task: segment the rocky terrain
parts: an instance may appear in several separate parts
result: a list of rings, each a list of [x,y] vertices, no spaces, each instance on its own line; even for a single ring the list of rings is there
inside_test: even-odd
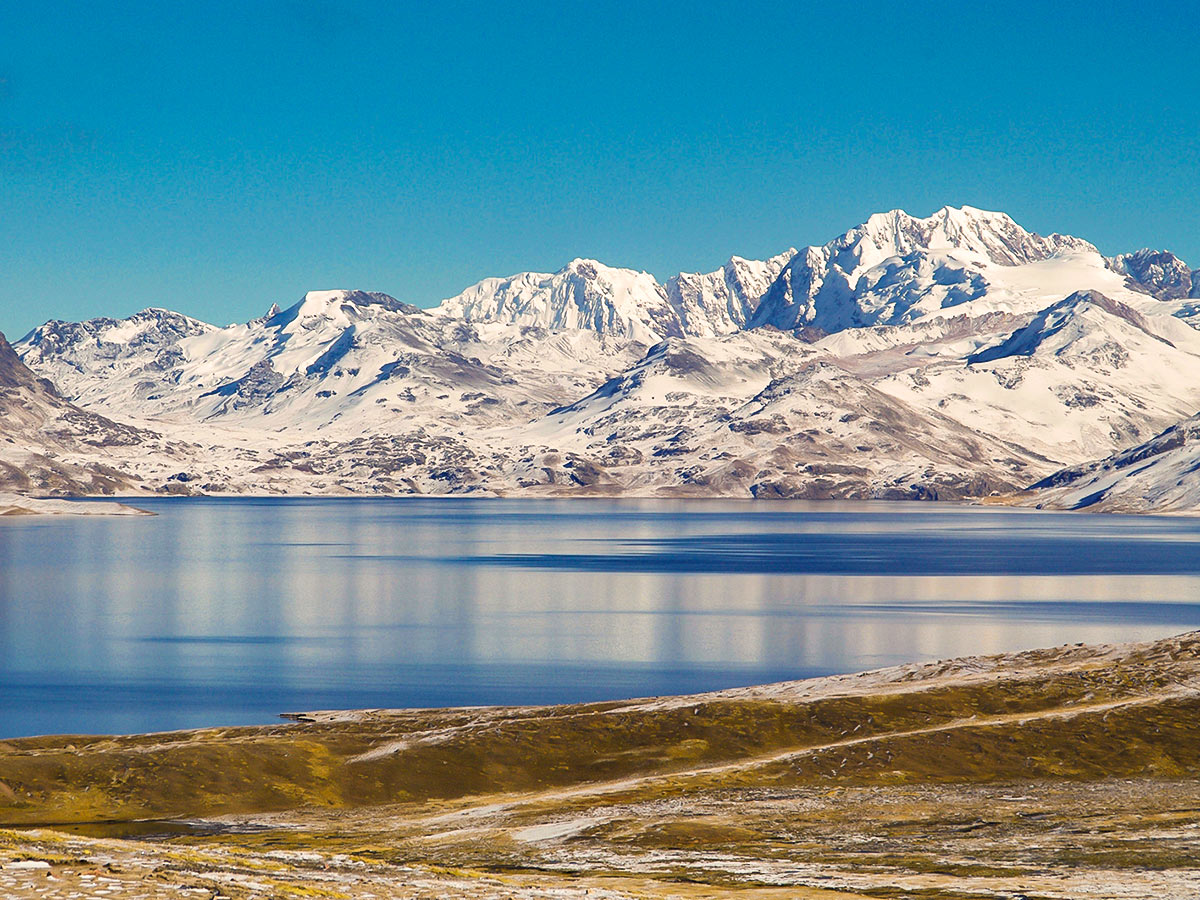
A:
[[[558,707],[322,712],[290,715],[291,724],[123,737],[46,737],[0,742],[0,888],[6,897],[293,897],[762,898],[1193,898],[1200,886],[1200,632],[1145,644],[1082,646],[902,666],[873,672],[696,695]]]
[[[28,494],[109,494],[133,490],[138,480],[118,465],[122,457],[141,456],[144,448],[158,439],[156,434],[118,423],[96,413],[84,410],[64,399],[52,383],[35,375],[17,356],[6,339],[0,333],[0,509],[11,511],[51,508],[27,498]]]
[[[1028,502],[1071,506],[1094,494],[1061,490],[1073,471],[1143,444],[1200,410],[1200,276],[1168,252],[1146,250],[1107,259],[1080,237],[1029,233],[1006,214],[948,207],[923,220],[898,211],[879,214],[827,243],[757,261],[734,257],[713,273],[676,275],[660,285],[651,275],[577,258],[559,271],[488,278],[428,311],[372,291],[323,291],[244,323],[220,328],[165,309],[149,309],[126,319],[47,322],[14,345],[46,404],[59,404],[90,438],[25,424],[24,450],[0,447],[10,487],[37,493],[446,493],[924,499],[1008,496],[1051,478]],[[1146,477],[1104,495],[1128,495],[1128,508],[1194,509],[1200,495],[1146,486]]]

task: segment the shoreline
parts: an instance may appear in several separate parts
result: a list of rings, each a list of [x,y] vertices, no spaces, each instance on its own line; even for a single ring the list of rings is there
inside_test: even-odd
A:
[[[869,498],[851,499],[762,498],[718,495],[612,493],[590,492],[503,493],[480,491],[460,493],[396,493],[390,494],[348,493],[214,493],[172,494],[151,492],[134,494],[86,495],[57,498],[41,498],[11,495],[21,502],[5,507],[5,495],[0,495],[0,517],[42,513],[41,504],[101,505],[108,504],[128,510],[89,514],[130,515],[158,515],[129,505],[146,501],[236,501],[240,500],[341,501],[483,501],[487,500],[543,502],[547,501],[600,502],[724,503],[760,506],[765,509],[793,506],[829,507],[878,506],[927,509],[946,508],[1005,510],[1059,514],[1184,518],[1200,518],[1200,508],[1175,509],[1101,506],[1071,507],[1049,507],[1033,503],[1033,497],[1019,494],[973,498],[931,499],[908,498],[900,499]],[[45,514],[72,514],[73,508],[47,509]]]
[[[132,516],[154,516],[154,513],[130,506],[123,502],[124,498],[103,497],[91,498],[41,498],[12,493],[0,493],[0,517],[14,517],[55,515]]]

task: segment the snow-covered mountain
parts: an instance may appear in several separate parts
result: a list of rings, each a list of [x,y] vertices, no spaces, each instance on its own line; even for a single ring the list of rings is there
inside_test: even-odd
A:
[[[485,429],[527,422],[591,390],[644,353],[646,345],[585,329],[555,330],[490,322],[472,323],[405,304],[385,294],[356,291],[312,291],[294,305],[240,325],[142,329],[137,332],[138,348],[114,353],[112,336],[156,316],[154,311],[140,313],[124,324],[95,320],[73,327],[52,321],[19,342],[25,360],[91,408],[110,410],[122,420],[163,431],[199,449],[186,480],[169,485],[177,491],[188,483],[213,490],[301,489],[318,491],[409,490],[417,488],[392,478],[400,471],[430,482],[424,489],[466,487],[432,478],[467,466],[467,461],[493,456]]]
[[[179,364],[178,343],[185,338],[215,332],[215,327],[175,312],[151,307],[125,319],[99,318],[76,323],[53,320],[37,328],[18,342],[22,358],[54,383],[68,385],[75,401],[84,404],[98,402],[112,407],[127,406],[141,408],[142,404],[154,401],[163,389],[163,384]]]
[[[1114,271],[1126,276],[1133,287],[1142,289],[1161,300],[1200,299],[1200,270],[1191,270],[1188,265],[1169,251],[1143,249],[1132,253],[1122,254],[1110,259],[1109,264]]]
[[[49,322],[20,342],[24,358],[85,403],[104,397],[107,405],[121,407],[127,417],[218,423],[270,419],[273,428],[325,428],[343,417],[369,415],[379,405],[399,402],[404,409],[416,409],[446,390],[482,390],[505,385],[506,402],[537,402],[549,409],[566,393],[584,389],[619,360],[636,356],[594,332],[573,329],[554,333],[534,328],[465,323],[405,304],[385,294],[356,291],[312,291],[293,306],[241,325],[218,328],[200,324],[138,332],[139,350],[111,351],[113,335],[126,326],[96,319],[73,327]],[[511,374],[485,360],[494,356],[510,368],[530,367],[538,372],[522,385],[511,384]],[[455,414],[454,404],[442,403],[439,415]],[[127,321],[141,322],[158,311],[145,311]],[[589,361],[600,368],[588,379]]]
[[[243,324],[218,328],[163,309],[79,323],[48,322],[16,344],[23,361],[72,402],[101,417],[134,425],[156,451],[128,464],[147,489],[172,491],[433,492],[463,491],[807,497],[959,497],[1018,490],[1061,470],[1135,446],[1200,408],[1200,335],[1192,270],[1171,255],[1149,250],[1106,259],[1090,243],[1070,236],[1032,234],[1005,215],[962,206],[919,219],[898,211],[880,214],[828,243],[758,261],[735,258],[708,274],[679,274],[660,284],[649,274],[577,258],[558,271],[486,279],[429,311],[378,292],[320,291]]]
[[[881,390],[909,403],[932,408],[997,436],[1012,435],[1027,451],[1052,460],[1089,459],[1147,438],[1197,407],[1197,385],[1189,373],[1200,371],[1200,333],[1169,315],[1147,315],[1095,291],[1079,291],[1036,313],[1025,325],[964,353],[960,360],[942,360],[931,365],[888,373],[875,382]]]
[[[584,329],[649,345],[669,337],[688,335],[706,337],[735,332],[745,327],[766,291],[795,250],[791,250],[763,262],[733,257],[719,270],[704,274],[680,273],[661,285],[648,273],[610,267],[594,260],[576,259],[554,274],[525,272],[504,278],[487,278],[442,303],[437,311],[449,318],[474,322],[501,322],[552,329]]]
[[[543,440],[595,461],[627,484],[673,484],[681,493],[818,499],[956,497],[1014,489],[1026,481],[1025,472],[1038,461],[1019,448],[979,434],[933,409],[910,405],[887,394],[816,349],[805,347],[788,336],[768,332],[736,334],[719,342],[673,338],[655,347],[643,360],[590,395],[551,414],[533,430]]]
[[[866,222],[821,247],[809,247],[792,258],[762,300],[749,326],[769,325],[782,330],[805,329],[822,334],[871,325],[900,324],[974,301],[984,301],[990,309],[1020,312],[1036,307],[1038,300],[1059,289],[1053,278],[1059,265],[1038,269],[1048,262],[1074,262],[1075,269],[1105,268],[1104,261],[1094,246],[1077,238],[1055,234],[1045,237],[1024,230],[1007,215],[964,207],[957,209],[946,207],[926,219],[917,219],[899,210],[873,215]],[[1089,284],[1073,284],[1074,288],[1101,286],[1080,272]],[[1120,278],[1109,278],[1107,284],[1120,284]]]
[[[445,317],[473,322],[502,322],[553,329],[585,329],[649,344],[683,332],[683,322],[671,304],[663,287],[648,273],[609,267],[593,260],[575,259],[554,274],[526,272],[504,278],[487,278],[444,302],[438,309]]]
[[[784,267],[797,252],[790,249],[765,261],[749,260],[734,256],[718,271],[702,274],[681,273],[669,279],[665,285],[668,300],[680,320],[682,333],[690,336],[707,337],[731,333],[745,328],[753,317],[762,298]]]

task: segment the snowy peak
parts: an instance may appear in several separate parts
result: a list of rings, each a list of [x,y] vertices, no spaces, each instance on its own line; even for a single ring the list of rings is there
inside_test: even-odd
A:
[[[178,345],[184,340],[217,332],[214,326],[172,311],[152,307],[124,319],[96,318],[80,322],[50,321],[29,333],[15,345],[16,351],[31,368],[48,375],[55,384],[67,390],[75,376],[86,372],[106,379],[136,371],[145,370],[157,376],[172,369],[179,361]]]
[[[442,302],[437,311],[445,316],[480,322],[495,321],[549,329],[585,329],[647,343],[655,343],[665,337],[682,333],[682,326],[663,289],[649,273],[610,267],[591,259],[576,258],[555,273],[526,272],[504,278],[489,278]]]
[[[84,406],[117,404],[131,418],[195,411],[197,398],[228,396],[219,389],[233,383],[237,393],[229,408],[264,399],[268,382],[282,389],[285,374],[321,378],[354,344],[358,329],[379,319],[388,319],[397,347],[406,346],[407,324],[415,316],[423,320],[432,318],[422,311],[382,293],[339,290],[310,292],[286,310],[273,305],[264,317],[220,328],[165,310],[149,309],[125,319],[94,319],[79,323],[49,322],[32,332],[15,348],[28,365],[49,377],[73,401]]]
[[[807,247],[792,258],[763,298],[748,327],[770,326],[783,330],[806,330],[819,335],[856,327],[904,324],[920,317],[989,296],[995,286],[1015,281],[1015,293],[1028,293],[1028,282],[1043,280],[1036,276],[1021,278],[1020,270],[1064,260],[1087,270],[1086,260],[1095,260],[1095,267],[1106,272],[1103,259],[1093,245],[1077,238],[1055,234],[1043,237],[1021,227],[1007,214],[966,207],[945,207],[927,218],[916,218],[899,209],[873,215],[864,223],[821,247]]]
[[[15,349],[28,366],[48,378],[73,401],[86,406],[98,400],[116,400],[121,390],[129,390],[136,396],[156,393],[164,383],[170,384],[172,376],[185,359],[180,345],[189,340],[203,340],[221,331],[216,327],[181,314],[163,309],[147,309],[124,319],[96,318],[80,322],[50,321],[31,332],[15,345]],[[129,388],[130,384],[147,386],[143,388]]]
[[[1126,276],[1135,288],[1143,290],[1161,300],[1200,299],[1200,270],[1193,271],[1180,259],[1171,252],[1146,248],[1132,253],[1122,254],[1107,260],[1112,271]]]
[[[704,337],[732,333],[745,327],[756,311],[762,298],[796,251],[791,249],[766,260],[752,260],[734,256],[719,270],[708,273],[681,273],[668,280],[665,287],[670,303],[680,318],[685,334]]]
[[[593,280],[603,277],[611,279],[611,273],[617,270],[591,258],[576,257],[569,262],[561,269],[559,274],[567,274],[585,280]],[[638,274],[633,269],[618,270],[625,273]]]
[[[585,329],[650,344],[671,336],[713,337],[767,324],[782,330],[809,329],[819,334],[859,326],[904,323],[929,312],[977,299],[990,290],[986,268],[1016,268],[1067,255],[1090,255],[1104,263],[1093,245],[1077,238],[1055,234],[1040,236],[1021,227],[1007,214],[968,207],[945,207],[927,218],[917,218],[899,209],[870,216],[867,221],[820,247],[787,251],[764,261],[734,257],[713,273],[680,273],[661,286],[648,273],[610,267],[590,259],[575,259],[555,273],[526,272],[503,278],[488,278],[440,304],[440,314],[473,322],[502,322],[548,329]]]
[[[1076,292],[1039,313],[1029,324],[1015,332],[1000,344],[976,353],[967,359],[968,364],[983,363],[1014,356],[1032,356],[1040,351],[1049,351],[1060,356],[1077,343],[1111,339],[1113,335],[1113,318],[1151,339],[1174,348],[1170,340],[1159,333],[1141,313],[1096,291],[1087,290]]]
[[[916,218],[899,209],[870,216],[866,222],[825,246],[843,271],[876,264],[892,256],[904,256],[915,251],[961,251],[977,255],[996,265],[1014,266],[1042,260],[1063,252],[1097,252],[1093,245],[1077,238],[1055,234],[1043,236],[1025,230],[1006,213],[981,210],[967,206],[956,208],[946,206],[927,218]]]
[[[1084,240],[1032,234],[1003,214],[949,206],[924,219],[896,210],[876,215],[830,242],[760,260],[732,257],[713,272],[680,274],[661,284],[649,274],[578,257],[556,271],[485,279],[430,312],[379,292],[317,290],[249,322],[218,328],[163,310],[79,323],[48,322],[15,348],[32,370],[63,391],[57,399],[0,349],[0,398],[6,438],[24,436],[23,452],[128,466],[147,491],[493,492],[593,490],[616,494],[830,497],[978,496],[1028,485],[1056,470],[1134,446],[1200,408],[1200,315],[1194,273],[1171,254],[1147,250],[1108,261]],[[1191,451],[1157,481],[1196,481]],[[92,413],[150,427],[128,434]],[[1138,468],[1129,464],[1110,473],[1123,479]]]
[[[34,351],[40,356],[53,356],[87,343],[104,350],[105,355],[116,356],[130,349],[134,350],[176,341],[180,338],[215,330],[213,326],[179,313],[159,308],[148,308],[124,319],[100,317],[78,322],[50,321],[32,331],[19,341],[16,346],[23,357]]]
[[[295,322],[311,324],[312,320],[331,321],[345,328],[352,322],[383,310],[394,312],[421,312],[417,307],[402,302],[384,293],[355,290],[308,291],[297,304],[281,312],[275,304],[265,321],[277,325]]]
[[[790,250],[764,261],[734,257],[714,273],[679,273],[661,286],[649,273],[611,267],[592,259],[577,258],[555,273],[526,272],[502,278],[487,278],[437,307],[442,315],[474,322],[502,322],[548,329],[583,329],[651,345],[672,336],[714,336],[732,333],[745,328],[764,294],[796,251]]]

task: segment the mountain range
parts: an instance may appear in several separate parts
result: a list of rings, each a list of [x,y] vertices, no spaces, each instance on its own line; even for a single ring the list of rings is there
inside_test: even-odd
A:
[[[147,309],[128,318],[46,323],[0,351],[0,488],[46,493],[443,493],[924,499],[1002,496],[1021,503],[1108,509],[1190,509],[1200,506],[1200,425],[1192,418],[1200,407],[1200,274],[1166,251],[1144,250],[1108,258],[1080,237],[1032,234],[1003,213],[947,207],[927,218],[884,212],[826,243],[754,261],[735,257],[710,273],[677,275],[660,284],[651,274],[576,258],[558,271],[485,279],[428,310],[373,291],[316,291],[243,324],[217,327],[166,309]]]

